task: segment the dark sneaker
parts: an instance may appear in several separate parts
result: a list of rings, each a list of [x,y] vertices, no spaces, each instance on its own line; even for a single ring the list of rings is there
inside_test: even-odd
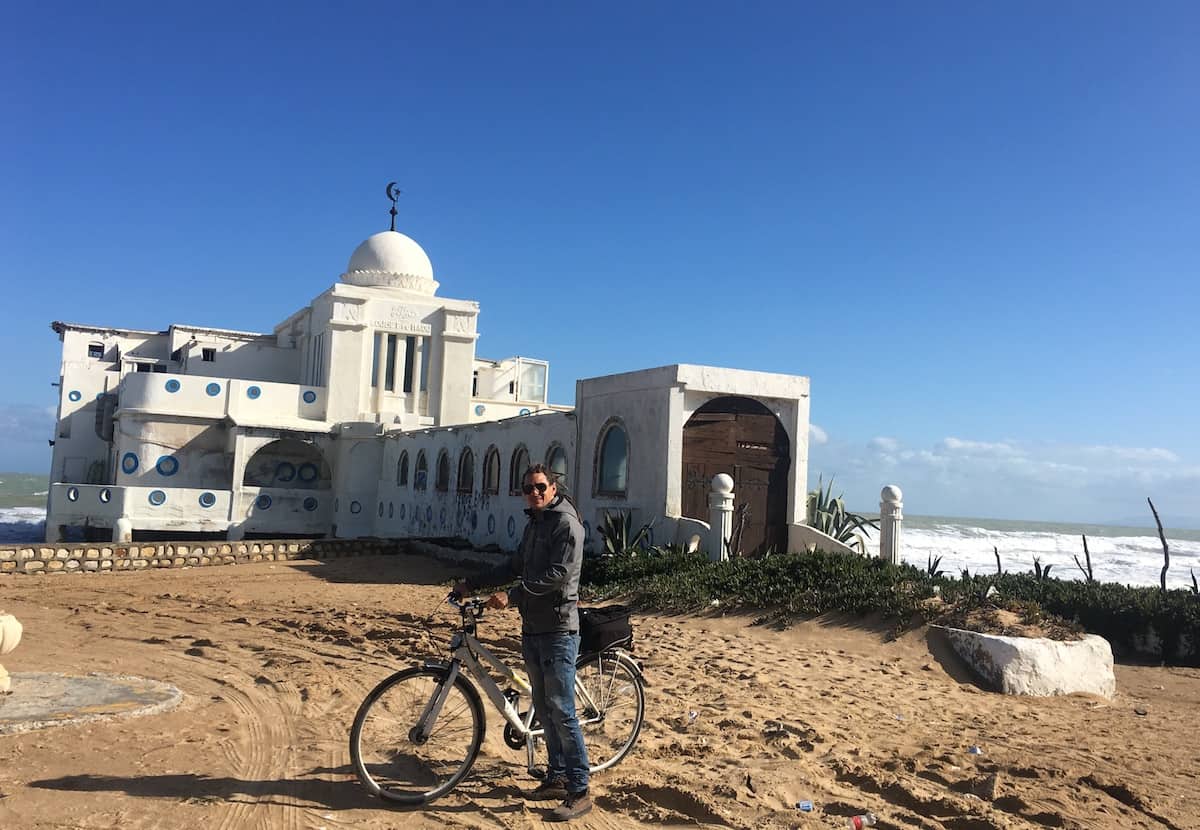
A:
[[[553,778],[544,780],[535,788],[525,793],[525,798],[532,800],[557,800],[566,798],[568,796],[565,784],[565,779],[561,778]]]
[[[568,794],[562,804],[556,807],[544,818],[548,821],[568,821],[584,815],[592,810],[592,802],[586,790],[581,793],[573,794]]]

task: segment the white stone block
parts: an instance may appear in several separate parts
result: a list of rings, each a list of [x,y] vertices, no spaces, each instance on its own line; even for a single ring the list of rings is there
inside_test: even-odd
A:
[[[954,628],[942,628],[955,651],[977,674],[1002,693],[1038,696],[1060,695],[1081,692],[1112,698],[1116,691],[1111,647],[1107,640],[1095,635],[1087,635],[1079,641],[1059,641],[1042,638],[1013,637],[978,633]]]

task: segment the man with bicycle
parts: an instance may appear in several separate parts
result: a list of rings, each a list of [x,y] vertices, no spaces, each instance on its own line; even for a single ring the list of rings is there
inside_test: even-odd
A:
[[[575,667],[579,649],[578,591],[583,555],[584,530],[572,501],[558,492],[557,475],[540,463],[529,468],[522,477],[528,520],[518,549],[506,563],[459,582],[453,590],[463,596],[477,589],[498,586],[519,578],[519,582],[506,592],[494,593],[486,605],[499,610],[514,604],[522,616],[522,652],[532,688],[533,704],[543,725],[549,761],[544,781],[528,795],[535,800],[564,799],[546,818],[553,821],[567,821],[588,813],[593,808],[588,792],[589,761],[575,709]]]

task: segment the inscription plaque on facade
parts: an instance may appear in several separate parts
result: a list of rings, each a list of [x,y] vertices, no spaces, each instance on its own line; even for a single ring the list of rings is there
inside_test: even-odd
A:
[[[371,322],[375,329],[412,335],[427,336],[431,335],[432,329],[431,325],[420,321],[424,310],[410,306],[393,305],[375,308],[376,319]]]

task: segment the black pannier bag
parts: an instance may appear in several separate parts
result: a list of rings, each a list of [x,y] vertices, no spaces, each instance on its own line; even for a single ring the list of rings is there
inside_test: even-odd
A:
[[[632,651],[633,633],[630,618],[630,609],[623,605],[611,605],[599,607],[579,609],[581,645],[580,654],[602,651],[607,648],[620,646]]]

